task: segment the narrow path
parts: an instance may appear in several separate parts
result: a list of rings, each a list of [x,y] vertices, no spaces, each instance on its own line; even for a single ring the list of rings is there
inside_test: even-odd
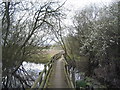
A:
[[[64,65],[63,60],[64,58],[63,57],[55,61],[54,65],[53,66],[53,70],[49,80],[47,88],[68,88],[67,82],[64,71]]]

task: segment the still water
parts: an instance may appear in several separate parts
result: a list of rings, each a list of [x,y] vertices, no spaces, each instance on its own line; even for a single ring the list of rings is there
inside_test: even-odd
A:
[[[25,60],[22,64],[25,70],[35,79],[37,79],[39,74],[39,72],[43,71],[44,67],[44,64],[38,64],[29,62],[25,62]]]
[[[38,64],[29,62],[25,62],[25,60],[22,64],[26,71],[30,74],[33,74],[31,75],[35,78],[37,78],[39,74],[39,72],[41,72],[44,68],[44,64]],[[81,78],[80,77],[80,73],[75,73],[75,80],[80,80]],[[34,77],[34,76],[35,76],[36,77]]]
[[[39,72],[43,71],[44,67],[44,64],[38,64],[29,62],[25,62],[25,60],[22,64],[25,69],[32,77],[32,78],[37,79],[39,74]],[[81,77],[80,73],[76,73],[75,71],[75,81],[78,80],[82,79],[81,78],[80,75]],[[71,75],[70,74],[70,76],[71,76]]]

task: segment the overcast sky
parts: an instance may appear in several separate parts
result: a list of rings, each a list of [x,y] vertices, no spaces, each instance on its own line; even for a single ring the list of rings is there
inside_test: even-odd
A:
[[[65,6],[75,10],[81,8],[82,8],[90,4],[93,4],[94,3],[99,5],[104,4],[109,4],[111,2],[116,1],[118,0],[67,0],[65,4]],[[66,1],[64,0],[59,0],[62,1]]]
[[[117,1],[115,0],[66,0],[68,1],[64,0],[58,0],[63,2],[66,1],[65,5],[64,6],[64,7],[69,9],[70,11],[71,12],[67,12],[67,16],[68,20],[65,21],[65,23],[71,25],[72,24],[71,20],[70,20],[72,16],[73,16],[75,11],[78,10],[82,9],[90,5],[96,4],[97,6],[108,5],[112,2]]]

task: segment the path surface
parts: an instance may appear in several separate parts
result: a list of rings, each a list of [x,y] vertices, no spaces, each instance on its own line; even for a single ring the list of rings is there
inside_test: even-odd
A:
[[[53,70],[49,80],[47,88],[68,88],[67,81],[65,76],[64,69],[63,57],[55,61],[55,62],[53,66]]]

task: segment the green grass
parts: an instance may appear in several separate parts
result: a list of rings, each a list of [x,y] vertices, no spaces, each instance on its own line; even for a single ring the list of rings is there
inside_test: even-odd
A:
[[[46,63],[50,61],[51,57],[49,54],[43,54],[45,53],[41,54],[43,53],[39,54],[33,54],[25,60],[29,62],[40,63]]]
[[[77,61],[81,60],[81,59],[80,55],[78,55],[74,54],[74,55],[69,53],[69,55],[71,58],[75,57],[73,58]],[[68,59],[69,59],[69,58],[68,57]]]
[[[86,86],[88,86],[96,88],[106,88],[106,86],[101,84],[97,81],[94,79],[90,77],[85,77],[84,80],[77,80],[76,83],[76,87],[79,88],[86,88]]]
[[[86,87],[87,83],[83,80],[80,80],[76,81],[76,86],[77,88],[82,87]]]

